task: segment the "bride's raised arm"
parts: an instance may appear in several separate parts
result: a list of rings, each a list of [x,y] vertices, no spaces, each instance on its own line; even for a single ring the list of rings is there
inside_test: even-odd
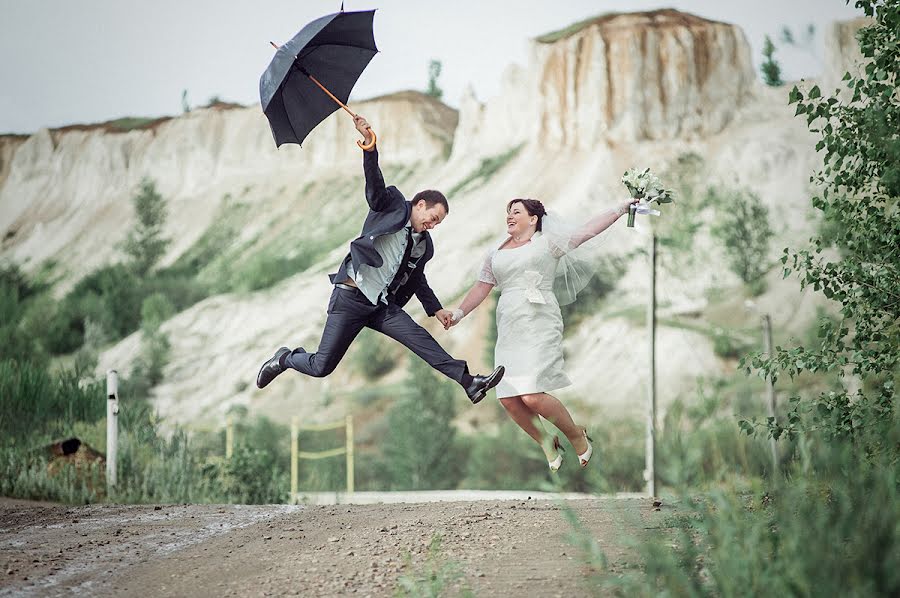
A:
[[[627,213],[630,205],[640,200],[635,199],[629,199],[622,202],[613,210],[608,210],[596,216],[580,227],[567,239],[569,246],[565,249],[570,250],[576,248],[585,242],[600,234],[612,225],[618,218]]]

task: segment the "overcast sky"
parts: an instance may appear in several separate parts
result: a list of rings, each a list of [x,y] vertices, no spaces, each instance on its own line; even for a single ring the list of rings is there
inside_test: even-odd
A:
[[[183,90],[187,90],[190,105],[205,104],[212,96],[244,104],[259,103],[258,82],[273,53],[267,41],[283,42],[310,20],[340,10],[340,1],[302,0],[0,0],[0,132],[30,133],[39,128],[103,121],[125,116],[157,116],[181,113]],[[756,66],[760,63],[763,38],[767,33],[777,42],[783,25],[800,33],[812,22],[817,30],[812,53],[780,44],[776,55],[786,80],[815,75],[822,69],[824,28],[831,22],[860,15],[843,0],[671,0],[664,2],[637,0],[526,0],[501,2],[490,0],[347,0],[345,10],[379,9],[375,17],[376,42],[381,50],[359,80],[350,101],[405,89],[425,89],[429,60],[442,60],[443,71],[439,81],[446,102],[456,106],[465,88],[471,84],[480,100],[496,94],[500,75],[511,62],[527,65],[529,39],[599,14],[671,7],[742,27],[751,45]]]

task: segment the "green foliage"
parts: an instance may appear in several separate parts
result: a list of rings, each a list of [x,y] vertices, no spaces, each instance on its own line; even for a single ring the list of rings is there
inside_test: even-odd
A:
[[[896,93],[900,59],[896,25],[900,18],[900,0],[860,0],[856,5],[876,21],[858,32],[859,47],[867,62],[860,76],[845,75],[846,95],[823,97],[817,85],[805,92],[793,87],[788,98],[799,116],[805,114],[810,130],[821,137],[815,148],[825,152],[823,169],[812,178],[821,192],[812,203],[822,213],[832,235],[826,242],[821,236],[813,238],[811,247],[797,251],[785,250],[782,259],[785,277],[796,271],[802,287],[809,286],[840,305],[840,321],[823,320],[817,345],[788,348],[777,347],[772,356],[755,356],[744,364],[777,378],[780,373],[793,377],[803,372],[837,372],[845,381],[851,376],[861,382],[859,391],[844,389],[826,391],[813,398],[796,398],[787,422],[766,422],[771,435],[793,437],[805,430],[824,430],[831,438],[855,441],[865,452],[898,451],[898,447],[885,446],[881,439],[897,413],[896,381],[900,364],[900,249],[900,138],[896,133],[900,115],[900,97]],[[825,251],[833,246],[839,257]]]
[[[39,331],[40,326],[47,320],[47,313],[35,313],[32,307],[45,289],[35,284],[14,264],[2,264],[0,268],[0,359],[24,359],[39,360],[45,356],[46,349],[42,341],[44,336],[35,333]]]
[[[658,472],[661,483],[671,487],[694,489],[721,483],[734,483],[743,478],[752,479],[772,473],[771,453],[763,439],[746,437],[739,432],[734,420],[735,411],[747,417],[763,413],[761,388],[731,387],[727,380],[714,380],[707,382],[698,380],[698,397],[690,401],[678,399],[667,408],[657,440]],[[784,452],[789,452],[792,447],[786,447]]]
[[[438,60],[432,60],[429,62],[428,73],[428,86],[425,94],[439,100],[443,97],[443,91],[439,86],[437,81],[442,71],[442,62]]]
[[[389,341],[382,335],[366,327],[355,340],[352,362],[355,367],[367,380],[372,381],[377,379],[392,370],[396,364],[396,356]]]
[[[657,235],[660,251],[658,257],[669,270],[675,271],[693,264],[695,257],[694,244],[698,232],[704,224],[704,212],[712,207],[709,202],[710,194],[707,184],[705,163],[702,157],[691,152],[681,154],[661,177],[671,183],[673,192],[678,198],[678,209],[667,211],[664,217],[652,220],[653,231]]]
[[[410,362],[406,393],[398,399],[387,415],[389,434],[384,440],[385,481],[390,488],[407,490],[455,488],[461,476],[461,459],[457,458],[456,429],[452,423],[456,412],[456,402],[465,396],[455,383],[439,379],[425,362],[414,357]]]
[[[754,347],[754,345],[723,330],[719,329],[713,336],[713,351],[716,356],[723,359],[738,359],[743,357],[749,353]]]
[[[683,513],[685,524],[675,531],[674,538],[660,538],[641,544],[641,569],[618,577],[608,576],[603,585],[629,596],[763,596],[896,596],[900,590],[900,570],[896,567],[900,554],[900,496],[896,463],[879,457],[874,463],[847,444],[821,443],[804,452],[790,473],[790,482],[773,493],[755,485],[748,495],[716,490],[700,501],[682,493],[677,509]],[[889,438],[893,443],[900,441],[896,426]]]
[[[252,292],[272,287],[277,283],[310,267],[314,261],[314,255],[304,252],[290,257],[266,252],[255,255],[248,260],[238,269],[233,272],[229,279],[229,287],[234,291]]]
[[[33,447],[56,440],[70,433],[73,422],[80,421],[94,422],[106,416],[105,389],[100,382],[82,383],[75,372],[64,371],[52,376],[45,365],[7,359],[0,362],[0,437],[5,445]]]
[[[151,502],[156,503],[217,502],[222,499],[213,476],[207,471],[204,476],[204,467],[184,430],[177,429],[168,437],[159,434],[156,420],[148,406],[139,399],[121,401],[117,485],[110,499],[116,502],[129,503]],[[121,417],[131,410],[134,415],[126,421]]]
[[[782,27],[780,38],[782,42],[786,44],[805,51],[813,57],[817,62],[822,63],[814,48],[814,43],[816,32],[816,27],[814,23],[808,23],[805,29],[795,35],[791,28],[787,26]]]
[[[458,192],[465,190],[469,192],[485,184],[500,170],[519,154],[524,144],[520,144],[504,153],[499,155],[486,158],[482,160],[478,168],[464,178],[449,191],[448,196],[452,197]]]
[[[166,219],[166,203],[163,197],[156,190],[155,182],[148,178],[141,180],[139,192],[132,200],[137,218],[137,224],[129,232],[123,244],[123,251],[130,257],[132,267],[138,276],[143,276],[154,267],[165,252],[170,240],[163,237],[163,230]]]
[[[611,257],[597,260],[597,271],[588,284],[579,294],[577,301],[561,306],[560,309],[566,330],[575,330],[577,324],[585,318],[596,313],[599,305],[614,289],[626,270],[624,262],[621,258]]]
[[[104,474],[99,464],[93,463],[80,467],[66,465],[51,473],[46,455],[40,451],[24,451],[20,448],[0,447],[0,495],[31,500],[50,500],[73,504],[86,504],[96,501],[103,490]]]
[[[122,132],[144,128],[154,123],[164,119],[149,117],[122,117],[103,124],[113,129]]]
[[[763,75],[764,81],[767,85],[775,87],[782,85],[783,81],[781,78],[781,70],[780,66],[774,58],[775,47],[770,37],[766,34],[762,52],[765,59],[761,65],[761,71]]]
[[[718,207],[716,220],[712,228],[712,234],[723,243],[729,264],[733,272],[740,277],[743,282],[748,284],[758,281],[768,269],[769,244],[773,233],[769,223],[768,210],[756,194],[746,190],[735,190],[714,201]],[[757,285],[754,289],[760,292],[763,288]]]
[[[288,496],[288,482],[285,470],[276,466],[276,456],[271,451],[261,450],[243,444],[235,447],[232,457],[223,461],[221,471],[222,490],[231,502],[250,504],[284,503]]]
[[[171,345],[168,336],[160,330],[161,324],[173,314],[174,308],[168,298],[158,293],[150,296],[144,300],[141,310],[142,317],[141,330],[141,346],[140,351],[135,361],[130,380],[132,390],[136,396],[149,397],[149,391],[163,380],[163,370],[168,361],[171,349]]]
[[[53,354],[64,354],[75,350],[83,344],[86,319],[98,324],[114,338],[121,338],[135,330],[139,324],[142,293],[140,280],[130,268],[120,264],[101,268],[86,276],[64,297],[50,317],[48,348]]]
[[[467,597],[474,596],[471,590],[461,581],[464,577],[459,563],[448,559],[442,554],[440,547],[442,539],[441,535],[436,533],[431,539],[425,561],[416,567],[409,552],[405,555],[404,562],[407,572],[398,579],[398,587],[395,595],[399,597],[418,598],[436,598],[455,595]]]
[[[475,489],[507,489],[514,490],[542,488],[547,479],[547,468],[543,453],[536,443],[504,414],[498,412],[498,416],[502,417],[495,433],[478,432],[466,438],[465,443],[469,454],[466,464],[466,476],[462,483],[463,487]]]

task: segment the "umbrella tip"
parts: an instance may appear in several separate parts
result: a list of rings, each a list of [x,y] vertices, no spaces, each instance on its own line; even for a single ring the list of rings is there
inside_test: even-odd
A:
[[[343,12],[344,12],[344,3],[342,0],[341,5],[340,11]]]

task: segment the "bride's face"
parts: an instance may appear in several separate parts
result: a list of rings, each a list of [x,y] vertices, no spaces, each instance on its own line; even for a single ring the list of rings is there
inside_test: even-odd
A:
[[[537,220],[537,216],[530,216],[522,203],[516,202],[510,206],[507,217],[507,233],[514,237],[520,237],[529,233],[533,234],[536,227]]]

